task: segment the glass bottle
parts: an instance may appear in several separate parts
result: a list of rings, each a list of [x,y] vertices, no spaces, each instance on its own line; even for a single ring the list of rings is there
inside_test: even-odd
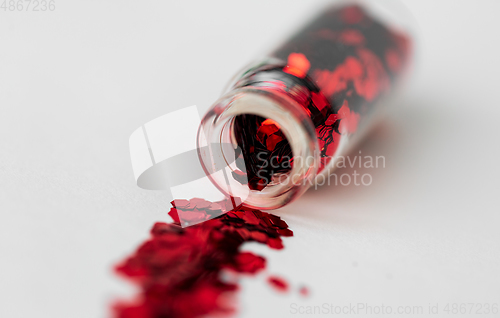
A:
[[[390,28],[374,18],[362,6],[350,4],[328,8],[267,56],[247,67],[235,76],[224,95],[214,103],[202,120],[198,135],[199,158],[206,173],[219,190],[229,196],[238,197],[247,206],[260,209],[273,209],[281,207],[298,197],[314,184],[323,182],[332,172],[335,167],[335,158],[343,154],[367,131],[381,104],[392,93],[401,75],[408,66],[411,48],[409,36],[400,31]],[[230,173],[217,173],[226,168]]]

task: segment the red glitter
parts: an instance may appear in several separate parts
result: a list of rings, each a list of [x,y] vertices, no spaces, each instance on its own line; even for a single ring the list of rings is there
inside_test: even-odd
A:
[[[344,30],[346,31],[341,32],[339,36],[339,40],[343,43],[347,45],[362,45],[365,43],[365,39],[364,35],[360,32],[356,30],[350,29]]]
[[[374,53],[369,50],[360,48],[358,54],[363,64],[365,72],[364,76],[354,78],[354,85],[356,90],[359,95],[365,97],[367,101],[373,101],[381,92],[390,90],[390,81],[388,76],[381,61]]]
[[[365,14],[363,10],[358,6],[354,5],[343,8],[340,12],[341,16],[341,17],[345,23],[350,24],[356,24],[360,23],[364,18],[365,20]]]
[[[304,297],[308,297],[310,293],[308,288],[305,286],[301,286],[303,287],[300,287],[299,291],[300,295]]]
[[[332,41],[339,42],[346,45],[359,46],[364,45],[366,41],[365,37],[360,31],[353,29],[347,29],[341,32],[328,29],[321,29],[314,34],[320,38],[327,39]]]
[[[268,278],[268,283],[275,289],[280,292],[287,292],[289,287],[287,282],[283,279],[278,277],[272,276]]]
[[[357,129],[358,124],[360,116],[359,114],[354,112],[349,109],[347,99],[339,110],[337,116],[338,114],[338,118],[342,119],[339,126],[339,131],[342,133],[354,133]]]
[[[288,57],[287,64],[284,69],[284,72],[296,76],[300,78],[304,78],[309,70],[311,64],[304,54],[300,53],[291,53]]]
[[[343,63],[336,67],[334,71],[324,70],[317,70],[313,75],[318,85],[326,96],[332,96],[332,95],[346,90],[351,82],[357,93],[369,101],[373,101],[379,94],[379,92],[388,90],[390,84],[389,79],[379,59],[372,53],[365,49],[358,49],[359,59],[351,56],[347,57]]]
[[[175,200],[176,206],[170,210],[169,214],[175,222],[171,224],[156,223],[151,230],[151,238],[146,241],[130,256],[115,268],[117,272],[140,287],[140,293],[134,300],[117,302],[113,308],[114,316],[118,318],[198,317],[210,314],[228,314],[236,312],[228,297],[238,289],[238,285],[224,278],[224,272],[254,274],[265,268],[266,262],[264,258],[249,252],[239,251],[242,244],[249,241],[257,241],[275,249],[283,249],[281,236],[293,236],[286,223],[278,217],[264,212],[243,207],[239,207],[216,218],[187,228],[180,228],[178,213],[192,212],[198,210],[210,215],[209,210],[216,206],[223,207],[227,206],[227,201],[208,205],[205,200],[194,199],[190,200]]]
[[[337,93],[347,89],[348,83],[349,81],[353,81],[356,78],[361,78],[364,74],[362,65],[358,59],[349,55],[343,63],[336,67],[333,71],[325,70],[317,70],[313,73],[313,77],[316,81],[317,85],[321,88],[325,96],[329,97],[335,93]]]
[[[246,158],[240,162],[236,161],[238,168],[242,169],[244,164],[247,175],[247,184],[250,189],[260,191],[271,181],[274,174],[283,173],[287,173],[291,169],[293,162],[291,147],[284,134],[280,129],[279,124],[272,120],[249,114],[235,117],[234,127],[235,135],[239,145],[243,151],[242,156]],[[244,180],[238,175],[233,174],[236,180]],[[269,165],[271,161],[275,167]]]
[[[388,49],[385,55],[386,63],[388,67],[391,71],[396,73],[400,71],[403,65],[403,61],[398,53],[395,49]]]
[[[377,106],[376,101],[390,91],[392,85],[408,63],[411,44],[408,37],[385,27],[382,23],[368,16],[360,6],[352,5],[341,8],[335,7],[327,11],[272,53],[271,56],[285,62],[281,65],[270,65],[246,72],[235,87],[251,87],[274,94],[287,95],[305,110],[315,128],[320,152],[321,161],[318,172],[322,171],[336,154],[342,136],[356,133],[359,127],[366,126],[367,119]],[[279,183],[281,176],[290,172],[294,159],[290,144],[276,124],[268,124],[269,119],[250,114],[237,116],[234,123],[235,140],[239,146],[247,174],[246,179],[234,172],[235,179],[247,185],[252,190],[261,191],[270,183]],[[269,162],[277,163],[271,168]]]

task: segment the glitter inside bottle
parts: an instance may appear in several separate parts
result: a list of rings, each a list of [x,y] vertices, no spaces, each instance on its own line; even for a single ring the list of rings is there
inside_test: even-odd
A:
[[[380,104],[392,91],[400,76],[408,64],[410,53],[410,42],[409,37],[384,25],[358,5],[349,5],[325,10],[287,41],[258,62],[248,67],[236,76],[226,93],[215,103],[202,120],[198,139],[200,160],[211,181],[222,191],[230,196],[243,198],[242,202],[251,208],[272,209],[283,206],[299,196],[321,178],[326,178],[334,168],[335,157],[343,153],[348,145],[353,143],[369,125]],[[220,174],[221,165],[214,165],[214,156],[221,158],[230,173]],[[233,145],[228,148],[220,145]]]

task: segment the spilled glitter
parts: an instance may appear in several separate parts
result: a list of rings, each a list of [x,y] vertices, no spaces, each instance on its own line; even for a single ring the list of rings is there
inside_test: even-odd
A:
[[[266,260],[262,257],[249,252],[240,251],[244,242],[256,241],[275,249],[283,249],[282,236],[294,236],[287,224],[277,216],[260,211],[240,206],[214,219],[186,228],[181,228],[178,214],[186,211],[178,205],[172,208],[169,213],[174,222],[170,224],[164,223],[156,223],[151,230],[151,237],[115,268],[117,273],[139,286],[140,292],[133,300],[116,302],[113,307],[114,317],[122,318],[198,317],[206,315],[229,315],[237,312],[232,298],[239,287],[234,278],[242,274],[254,275],[266,267]],[[188,207],[195,203],[197,208],[190,213],[208,213],[202,207],[213,209],[214,205],[207,201],[197,199],[183,202],[182,207]],[[288,286],[282,279],[276,279],[272,285],[283,290],[283,285]],[[225,202],[218,202],[222,206],[226,206]]]

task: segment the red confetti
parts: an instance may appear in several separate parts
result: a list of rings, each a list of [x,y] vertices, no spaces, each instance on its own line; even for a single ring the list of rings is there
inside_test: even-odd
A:
[[[299,289],[299,291],[300,295],[304,297],[308,297],[310,293],[309,289],[307,287],[303,286]]]
[[[273,276],[272,276],[268,278],[268,283],[279,292],[284,292],[288,291],[288,287],[289,287],[287,282],[281,278]]]
[[[286,67],[285,65],[284,72],[285,72],[289,74],[294,75],[300,78],[304,78],[309,70],[311,65],[311,64],[304,54],[300,53],[291,53],[288,57],[288,61]]]
[[[343,43],[347,45],[363,45],[365,42],[365,38],[362,33],[356,30],[350,29],[344,30],[346,31],[341,32],[339,36],[339,40]]]
[[[341,17],[345,23],[350,24],[357,24],[361,22],[365,18],[365,14],[362,9],[358,6],[352,5],[354,6],[349,6],[344,8],[340,11]]]
[[[232,204],[230,201],[211,203],[201,199],[175,200],[175,205],[169,213],[175,223],[156,223],[151,230],[151,237],[138,248],[135,252],[116,267],[117,272],[140,287],[140,294],[131,301],[119,301],[113,307],[114,317],[119,318],[198,317],[207,315],[230,314],[235,312],[234,304],[226,297],[239,289],[236,283],[225,279],[224,272],[255,274],[265,268],[266,262],[264,258],[249,252],[240,251],[242,244],[249,241],[261,242],[275,249],[283,248],[281,237],[293,235],[286,223],[278,217],[267,213],[241,206],[214,219],[185,228],[181,228],[179,222],[179,214],[195,216],[209,214],[211,210],[221,214],[222,210]],[[279,280],[273,281],[273,286],[281,286]]]
[[[359,114],[351,111],[348,106],[348,102],[346,100],[343,105],[339,110],[337,115],[338,115],[341,120],[340,123],[339,127],[339,131],[342,133],[352,133],[356,131],[357,129],[358,124],[360,116]]]

